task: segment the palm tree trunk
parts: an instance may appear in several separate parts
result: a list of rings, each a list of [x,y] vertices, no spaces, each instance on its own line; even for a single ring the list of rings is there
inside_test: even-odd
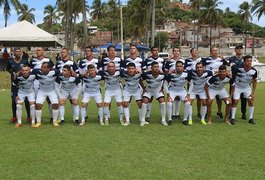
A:
[[[212,47],[212,27],[210,25],[210,35],[209,40],[210,50]]]
[[[83,18],[83,22],[84,30],[84,46],[87,47],[88,45],[88,36],[87,27],[87,23],[86,8],[86,0],[83,0],[83,8],[82,12],[83,16],[82,14]]]

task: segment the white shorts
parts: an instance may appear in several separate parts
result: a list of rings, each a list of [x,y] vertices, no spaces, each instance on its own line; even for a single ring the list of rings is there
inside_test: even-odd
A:
[[[190,99],[196,99],[196,95],[198,95],[202,101],[202,99],[207,99],[206,92],[205,91],[199,92],[195,92],[191,91],[190,94]]]
[[[243,92],[243,97],[245,98],[249,98],[249,96],[250,96],[252,91],[250,87],[248,87],[244,89],[240,89],[236,87],[235,86],[235,90],[233,95],[233,99],[237,100],[240,99],[240,96]]]
[[[113,97],[114,97],[116,102],[122,102],[122,90],[120,89],[116,89],[118,90],[105,90],[104,101],[106,103],[110,103],[112,98]]]
[[[94,99],[97,104],[102,103],[102,99],[101,92],[99,91],[96,93],[94,93],[92,94],[88,92],[84,92],[83,94],[82,103],[87,103],[89,102],[91,98],[95,98]]]
[[[18,103],[23,103],[24,102],[26,97],[27,97],[29,102],[35,102],[35,91],[33,91],[29,93],[21,92],[19,89],[18,94]]]
[[[143,95],[143,97],[148,97],[146,98],[151,99],[152,96],[156,98],[157,99],[162,98],[160,97],[164,97],[164,94],[161,92],[145,92]]]
[[[37,94],[36,103],[37,104],[43,104],[46,98],[48,97],[52,105],[53,104],[58,104],[58,98],[57,94],[55,90],[47,92],[41,91],[43,90],[38,90]]]
[[[123,101],[125,102],[129,102],[132,96],[133,96],[136,101],[141,100],[142,98],[142,90],[139,88],[138,90],[134,92],[130,92],[124,89],[123,92]]]
[[[187,92],[185,90],[181,91],[173,91],[169,90],[169,94],[172,100],[174,101],[176,97],[179,97],[181,101],[182,101],[186,100]]]
[[[220,99],[228,98],[229,96],[229,95],[225,88],[223,88],[220,90],[213,89],[209,88],[209,93],[210,99],[216,99],[214,98],[218,95]]]
[[[35,96],[36,98],[39,88],[39,80],[35,79],[34,82],[34,86],[33,84],[35,92]]]
[[[61,95],[62,96],[61,99],[78,99],[78,90],[79,89],[75,88],[70,92],[66,91],[67,90],[60,89]]]

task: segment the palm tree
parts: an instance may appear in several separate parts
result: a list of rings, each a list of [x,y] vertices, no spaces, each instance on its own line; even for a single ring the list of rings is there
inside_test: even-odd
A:
[[[37,22],[35,20],[35,15],[31,12],[35,11],[35,8],[28,9],[28,5],[24,4],[21,5],[21,9],[18,13],[18,15],[21,15],[18,17],[18,21],[22,21],[25,20],[33,24],[33,23]]]
[[[52,25],[56,24],[59,19],[58,12],[55,6],[49,5],[48,5],[44,7],[44,15],[45,15],[43,19],[44,23],[46,27],[52,27]]]
[[[216,0],[205,0],[201,7],[201,15],[199,18],[199,23],[208,24],[209,24],[210,28],[210,49],[212,46],[212,28],[217,28],[217,26],[223,24],[222,17],[222,10],[217,7],[223,3]]]
[[[105,15],[105,11],[106,3],[103,2],[102,4],[101,0],[94,0],[91,7],[92,10],[90,14],[92,18],[92,19],[97,20],[103,19]]]
[[[252,20],[251,12],[250,11],[252,6],[246,1],[243,2],[243,3],[239,5],[239,9],[240,9],[238,12],[240,15],[242,21],[250,22],[248,21],[251,20]]]
[[[189,3],[194,10],[198,11],[201,7],[204,2],[204,0],[190,0]]]
[[[7,22],[9,15],[10,17],[11,6],[13,6],[18,13],[20,8],[21,8],[21,4],[20,4],[19,0],[0,0],[0,7],[2,7],[3,5],[4,9],[4,15],[5,23],[5,27],[7,26]]]
[[[254,15],[258,16],[258,21],[262,15],[265,15],[265,0],[253,0],[253,4],[254,4],[251,9],[252,12],[254,12],[253,16]]]

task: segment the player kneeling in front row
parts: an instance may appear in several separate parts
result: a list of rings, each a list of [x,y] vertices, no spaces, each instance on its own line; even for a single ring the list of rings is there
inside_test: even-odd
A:
[[[212,119],[211,114],[212,103],[216,96],[218,95],[221,100],[223,100],[226,105],[225,115],[225,119],[224,119],[226,124],[230,125],[229,116],[231,108],[231,99],[228,93],[225,88],[226,83],[230,83],[230,87],[234,85],[233,84],[232,79],[228,76],[227,72],[226,67],[225,65],[221,65],[219,68],[218,74],[214,76],[211,77],[207,82],[204,87],[207,97],[207,116],[208,124],[210,124],[212,123]]]
[[[60,107],[59,108],[60,120],[62,120],[58,123],[61,125],[64,124],[65,106],[67,99],[70,99],[72,103],[73,108],[74,122],[74,123],[77,127],[79,124],[79,111],[78,98],[80,93],[82,89],[81,83],[79,78],[77,77],[72,76],[71,66],[69,65],[64,65],[62,69],[62,71],[61,75],[56,78],[56,84],[55,82],[56,91],[58,95],[59,99],[59,103]]]
[[[235,117],[237,106],[237,104],[240,98],[241,93],[243,93],[244,98],[247,98],[248,103],[249,107],[249,121],[247,121],[251,124],[255,124],[255,122],[253,118],[254,110],[254,94],[256,89],[257,83],[257,71],[256,69],[252,67],[252,56],[248,55],[247,55],[242,59],[244,60],[243,64],[236,69],[232,72],[235,85],[232,90],[233,96],[233,102],[231,112],[231,124],[235,125]],[[252,81],[252,90],[250,84]]]
[[[83,94],[81,110],[81,121],[80,125],[85,125],[86,110],[89,102],[91,98],[94,98],[98,108],[98,113],[99,121],[100,125],[104,125],[103,118],[104,114],[103,112],[102,95],[101,97],[100,81],[102,80],[102,76],[99,74],[97,74],[97,72],[96,68],[93,64],[89,64],[88,66],[87,64],[87,69],[83,75],[82,74],[83,84]]]
[[[59,75],[59,71],[57,70],[51,70],[49,64],[45,62],[41,64],[41,69],[35,69],[31,72],[36,75],[36,79],[39,80],[39,88],[37,92],[37,95],[35,109],[37,123],[32,126],[32,127],[37,128],[41,126],[41,122],[42,110],[43,104],[47,97],[50,99],[52,106],[53,126],[57,127],[59,124],[57,122],[58,117],[59,113],[58,106],[58,98],[57,94],[55,90],[55,78]]]
[[[184,65],[182,61],[177,61],[175,65],[177,67],[176,68],[172,73],[167,75],[166,77],[166,81],[167,81],[169,85],[167,95],[167,106],[168,124],[171,125],[172,123],[172,103],[178,96],[182,102],[185,104],[184,112],[183,123],[184,125],[188,125],[188,123],[187,119],[190,113],[191,105],[190,107],[190,102],[187,96],[187,91],[186,93],[185,87],[187,83],[187,79],[186,81],[188,75],[187,72],[184,72]],[[167,87],[163,88],[167,91]],[[166,84],[165,82],[165,86],[167,86],[167,82]]]
[[[158,62],[155,61],[151,63],[151,71],[147,72],[143,74],[143,80],[146,80],[146,88],[143,89],[144,91],[142,99],[141,118],[141,120],[140,125],[143,126],[146,124],[150,124],[149,123],[145,121],[145,119],[147,104],[150,100],[153,95],[158,101],[160,105],[161,120],[161,124],[165,126],[167,126],[166,117],[165,98],[164,99],[163,88],[164,74],[160,73],[160,68]]]
[[[141,77],[141,73],[137,72],[136,66],[134,62],[130,62],[126,65],[127,69],[128,70],[123,70],[121,71],[121,75],[125,81],[125,83],[123,91],[123,105],[125,120],[124,126],[128,126],[130,123],[130,113],[129,106],[131,97],[134,97],[138,107],[139,119],[140,121],[140,111],[142,104],[142,99],[141,94],[142,96],[142,90],[140,87],[141,84],[142,86]]]
[[[35,100],[34,81],[36,76],[30,73],[30,67],[27,65],[23,65],[21,71],[21,75],[18,76],[14,81],[15,85],[18,86],[18,90],[16,100],[17,103],[16,108],[17,106],[16,113],[17,121],[18,121],[15,127],[21,127],[22,125],[22,105],[26,97],[27,97],[30,105],[30,113],[32,120],[32,124],[34,124],[35,120]]]

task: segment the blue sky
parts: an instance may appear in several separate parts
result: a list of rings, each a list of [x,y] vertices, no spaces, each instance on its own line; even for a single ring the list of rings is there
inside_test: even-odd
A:
[[[43,17],[43,10],[45,6],[49,4],[54,5],[55,5],[56,1],[57,0],[20,0],[21,3],[25,3],[28,4],[29,8],[35,8],[34,14],[35,14],[36,23],[42,23]],[[219,7],[224,10],[227,6],[228,7],[232,10],[230,11],[238,11],[238,6],[244,1],[240,0],[219,0],[219,1],[224,3]],[[13,24],[17,22],[17,17],[18,17],[14,9],[11,9],[11,15],[8,20],[8,24]],[[265,16],[263,15],[259,21],[258,21],[256,17],[253,18],[253,22],[262,26],[265,26]],[[0,28],[4,27],[3,7],[1,7],[0,10]],[[93,1],[94,0],[87,0],[88,4],[91,5]],[[189,2],[189,0],[183,0],[183,2]],[[245,0],[251,3],[252,0]],[[121,0],[124,2],[126,2],[126,0]],[[106,1],[108,0],[104,0],[102,1]]]

